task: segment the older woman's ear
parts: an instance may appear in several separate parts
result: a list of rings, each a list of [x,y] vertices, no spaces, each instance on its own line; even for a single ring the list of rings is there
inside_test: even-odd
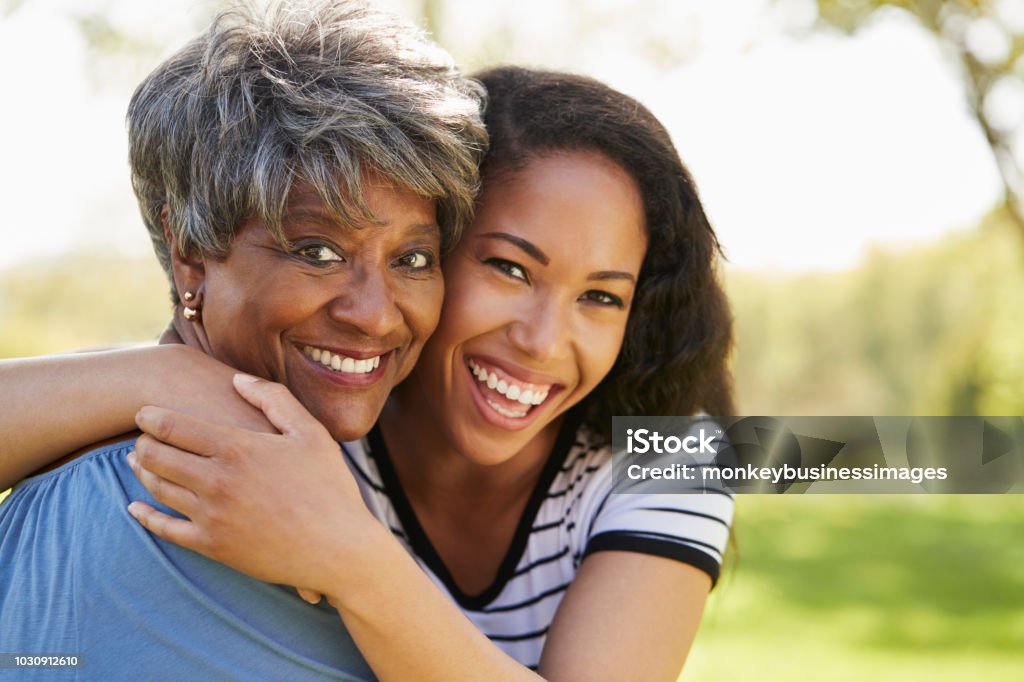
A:
[[[183,254],[175,234],[169,229],[166,204],[161,210],[161,221],[170,259],[170,265],[175,287],[174,295],[175,311],[170,328],[174,333],[176,341],[199,347],[209,354],[213,354],[202,320],[205,292],[205,260],[198,249],[190,248]]]
[[[161,221],[165,240],[168,248],[175,285],[176,304],[181,303],[185,306],[187,319],[193,319],[192,315],[187,314],[187,310],[198,311],[201,304],[202,290],[205,279],[205,261],[197,249],[189,249],[183,254],[175,235],[169,228],[167,204],[161,208]]]

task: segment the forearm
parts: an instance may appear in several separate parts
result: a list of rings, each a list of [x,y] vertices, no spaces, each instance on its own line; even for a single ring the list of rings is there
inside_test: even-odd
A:
[[[235,370],[198,351],[179,344],[130,349],[0,361],[0,491],[32,472],[77,449],[134,430],[136,413],[144,405],[162,405],[186,412],[221,416],[224,422],[267,431],[273,430],[259,412],[239,399],[230,384]]]
[[[7,487],[35,470],[84,445],[133,430],[135,412],[143,405],[146,392],[145,373],[124,372],[124,363],[136,363],[155,349],[147,348],[0,361],[0,489]]]
[[[495,646],[429,578],[386,529],[380,528],[384,536],[358,537],[359,552],[339,553],[332,564],[338,568],[331,581],[330,600],[337,609],[354,640],[380,680],[474,680],[479,679],[585,681],[634,679],[677,680],[697,630],[710,585],[710,577],[699,569],[668,559],[627,552],[602,552],[588,558],[567,592],[551,626],[537,674],[520,664]]]
[[[372,540],[363,544],[355,566],[351,561],[339,562],[336,593],[344,596],[331,598],[358,647],[381,681],[406,680],[449,682],[460,680],[541,680],[540,676],[514,660],[495,645],[444,595],[397,542],[383,528]]]

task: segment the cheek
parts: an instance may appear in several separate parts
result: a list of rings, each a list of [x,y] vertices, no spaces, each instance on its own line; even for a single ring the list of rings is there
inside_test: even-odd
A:
[[[589,392],[606,376],[616,362],[621,351],[626,326],[616,326],[612,329],[605,327],[601,330],[596,329],[584,337],[586,341],[583,345],[581,355],[583,359],[582,363],[584,388]]]
[[[264,300],[268,291],[272,294],[275,289],[269,287],[269,281],[275,279],[273,270],[269,269],[262,277],[255,276],[246,259],[238,255],[234,255],[226,261],[208,265],[205,280],[204,306],[217,316],[223,326],[230,328],[235,322],[244,322],[245,309],[251,302]]]
[[[210,342],[219,356],[244,369],[262,374],[269,368],[276,366],[279,356],[280,336],[286,330],[316,314],[317,304],[316,291],[306,291],[270,270],[260,277],[246,276],[248,271],[235,272],[222,268],[207,277],[205,312],[206,329]]]
[[[450,348],[475,337],[502,327],[507,321],[509,311],[513,304],[508,294],[496,290],[485,281],[470,282],[465,279],[449,278],[446,283],[446,293],[440,322],[434,338],[443,346]]]
[[[241,302],[228,308],[222,308],[216,318],[216,327],[206,326],[209,340],[217,358],[241,370],[272,380],[280,380],[277,371],[281,354],[280,332],[281,328],[269,315],[271,311],[259,306],[253,306],[248,302]]]
[[[435,332],[440,322],[445,290],[444,281],[439,277],[432,280],[413,283],[401,294],[404,301],[401,305],[405,312],[405,316],[414,337],[414,341],[418,346],[422,346],[423,342]]]
[[[431,340],[435,338],[442,316],[442,307],[445,285],[440,277],[433,281],[414,283],[400,292],[401,298],[399,305],[411,335],[410,351],[404,355],[398,374],[403,378],[408,375],[422,358],[426,358],[431,351],[432,344]]]

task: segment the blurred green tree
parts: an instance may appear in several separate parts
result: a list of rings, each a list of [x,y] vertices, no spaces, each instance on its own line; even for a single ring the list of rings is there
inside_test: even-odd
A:
[[[935,37],[944,52],[961,73],[967,103],[992,150],[1003,184],[1005,205],[1016,228],[1024,235],[1024,171],[1021,160],[1024,156],[1024,50],[1024,13],[1018,0],[815,0],[819,17],[818,26],[834,27],[849,33],[856,31],[887,11],[902,11],[912,16]],[[775,0],[780,5],[793,0]]]
[[[734,366],[741,414],[929,414],[933,415],[1022,414],[1024,408],[1024,320],[1017,308],[1024,295],[1024,249],[1005,208],[993,212],[980,227],[944,238],[941,242],[902,251],[875,250],[857,269],[841,273],[788,276],[765,273],[730,272],[727,282],[736,322],[737,343]]]
[[[0,272],[0,358],[45,354],[115,344],[154,341],[170,320],[171,308],[167,281],[155,259],[127,259],[109,255],[82,253],[52,261],[32,262]]]

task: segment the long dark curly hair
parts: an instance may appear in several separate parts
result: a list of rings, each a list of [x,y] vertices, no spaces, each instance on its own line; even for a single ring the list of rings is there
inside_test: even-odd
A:
[[[585,421],[592,430],[610,441],[612,415],[688,415],[703,411],[713,415],[734,415],[731,375],[727,363],[732,341],[732,316],[716,270],[721,247],[700,203],[696,187],[664,127],[644,105],[596,80],[578,75],[513,67],[497,67],[475,75],[485,86],[489,97],[484,119],[491,142],[481,170],[485,184],[501,174],[521,170],[533,159],[564,151],[590,151],[602,154],[625,169],[638,184],[643,202],[648,242],[620,355],[607,376],[581,405]]]

